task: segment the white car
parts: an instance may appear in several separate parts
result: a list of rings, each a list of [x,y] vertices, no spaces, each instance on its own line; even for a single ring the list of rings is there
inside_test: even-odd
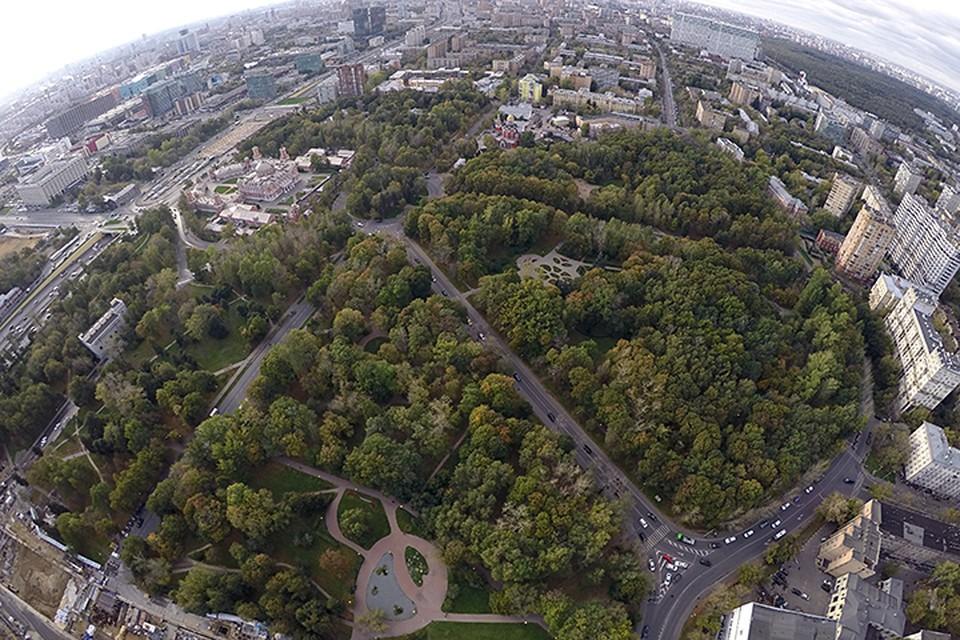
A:
[[[724,543],[729,545],[730,544],[736,541],[736,536],[731,536],[726,538],[725,537]]]
[[[647,521],[642,517],[640,517],[638,521],[639,521],[640,525],[645,529],[649,527],[649,525]]]
[[[752,529],[744,533],[743,535],[744,539],[749,538],[754,535],[755,531]]]
[[[791,505],[791,503],[789,502],[785,502],[787,503],[782,504],[780,508],[781,511],[786,511]]]
[[[667,572],[669,573],[666,573],[664,578],[664,582],[666,585],[670,585],[672,578],[672,573]]]
[[[809,494],[813,492],[814,488],[812,485],[810,486],[809,486],[803,491],[807,494]]]
[[[774,536],[774,540],[778,540],[785,536],[787,532],[786,533],[786,529],[782,529]]]
[[[771,529],[775,529],[780,526],[780,525],[782,521],[779,519],[772,523],[770,527]]]
[[[689,568],[690,564],[686,562],[681,560],[676,560],[675,559],[674,564],[678,569],[685,569]]]

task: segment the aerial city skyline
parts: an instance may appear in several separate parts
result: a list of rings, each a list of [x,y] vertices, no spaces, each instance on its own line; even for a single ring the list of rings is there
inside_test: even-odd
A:
[[[490,640],[949,640],[960,636],[960,80],[957,8],[928,0],[686,1],[554,0],[317,0],[186,3],[176,0],[135,11],[120,3],[0,8],[10,32],[1,44],[0,105],[0,637],[51,640]]]

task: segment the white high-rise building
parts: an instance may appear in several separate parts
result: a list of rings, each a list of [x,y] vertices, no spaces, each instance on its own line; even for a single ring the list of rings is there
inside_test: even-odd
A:
[[[944,184],[940,195],[936,203],[936,208],[950,213],[954,215],[960,213],[960,191],[955,187]]]
[[[416,46],[420,46],[425,42],[426,34],[424,25],[418,25],[408,30],[405,35],[405,45],[413,47]]]
[[[919,186],[923,174],[915,167],[908,162],[902,162],[898,168],[894,178],[894,191],[895,195],[913,194]]]
[[[893,280],[880,276],[870,295],[871,308],[889,312],[885,318],[885,324],[894,343],[903,369],[897,400],[897,409],[902,412],[915,407],[935,409],[945,397],[960,384],[960,358],[957,354],[956,339],[951,339],[953,344],[947,344],[932,320],[937,308],[937,299],[933,293],[918,287],[913,283]]]
[[[752,61],[758,57],[760,45],[759,34],[755,30],[722,22],[705,17],[676,11],[672,17],[670,40],[695,47],[726,58],[739,58]]]
[[[72,186],[77,184],[88,175],[89,169],[86,162],[82,156],[76,155],[49,163],[24,179],[16,187],[17,191],[25,205],[38,207],[49,206],[55,198],[59,196]]]
[[[909,439],[910,451],[905,467],[905,477],[906,481],[927,489],[940,496],[952,499],[960,497],[960,450],[950,446],[943,429],[929,422],[925,422],[911,434]]]
[[[934,290],[938,296],[945,289],[960,267],[960,229],[954,216],[947,211],[940,209],[931,209],[921,197],[906,193],[892,218],[896,233],[889,250],[889,257],[907,279],[917,284]]]

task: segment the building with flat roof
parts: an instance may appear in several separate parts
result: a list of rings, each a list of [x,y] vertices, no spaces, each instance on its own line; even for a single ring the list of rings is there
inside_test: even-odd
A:
[[[785,185],[777,176],[771,175],[768,181],[768,192],[782,209],[792,217],[795,218],[805,215],[808,209],[806,205],[799,199],[790,194]]]
[[[879,564],[881,540],[879,525],[866,515],[859,514],[826,539],[819,547],[817,561],[822,570],[834,577],[838,577],[845,574],[854,574],[865,578],[873,576],[876,572]]]
[[[520,99],[523,101],[538,104],[541,100],[543,96],[543,84],[538,76],[531,74],[527,74],[518,81],[518,88]]]
[[[118,298],[114,298],[106,312],[84,333],[79,336],[80,342],[90,350],[99,360],[103,360],[115,354],[122,345],[122,334],[125,327],[124,321],[127,312],[127,308],[124,302]]]
[[[267,101],[272,100],[277,97],[277,91],[276,80],[271,73],[261,71],[248,74],[245,79],[247,91],[247,96],[251,99],[256,100]]]
[[[99,116],[117,106],[117,99],[112,91],[107,91],[84,100],[63,110],[46,120],[44,124],[46,131],[51,138],[60,138],[71,135],[78,130],[87,122]]]
[[[248,229],[257,229],[272,223],[275,215],[244,204],[233,204],[223,209],[217,216],[222,224],[230,223],[239,228]]]
[[[733,157],[738,162],[742,162],[744,158],[744,153],[741,147],[731,140],[727,138],[720,137],[716,141],[717,146],[723,151]]]
[[[902,606],[903,598],[903,582],[896,578],[890,578],[881,582],[876,586],[870,584],[856,574],[848,573],[837,578],[827,611],[826,617],[837,622],[841,626],[836,640],[864,640],[872,631],[872,637],[890,640],[902,637],[905,624],[905,613]]]
[[[856,199],[861,193],[864,187],[864,184],[848,175],[836,172],[833,177],[833,184],[823,207],[837,218],[843,217]]]
[[[945,184],[943,184],[942,189],[935,206],[936,209],[947,212],[952,215],[957,215],[960,211],[960,188]]]
[[[294,62],[295,67],[298,73],[305,74],[318,73],[324,70],[324,63],[321,54],[318,52],[301,53],[295,57]]]
[[[345,97],[358,97],[364,95],[364,87],[366,80],[366,73],[363,64],[345,64],[337,68],[339,95]]]
[[[696,110],[696,120],[704,127],[710,129],[722,130],[724,128],[727,118],[724,112],[714,109],[705,100],[698,100]]]
[[[923,175],[919,169],[909,162],[904,161],[900,164],[894,178],[894,185],[893,190],[896,195],[901,196],[905,194],[913,194],[919,186]]]
[[[945,397],[960,384],[960,357],[957,353],[957,343],[955,338],[943,335],[934,323],[933,318],[938,306],[937,298],[928,290],[907,282],[905,289],[889,289],[887,296],[871,293],[871,300],[884,300],[892,298],[894,303],[884,319],[888,331],[893,340],[903,371],[897,398],[897,410],[904,412],[916,406],[934,410]],[[874,288],[888,288],[889,281],[879,278]]]
[[[71,187],[77,184],[88,175],[89,169],[85,160],[82,156],[76,155],[64,159],[51,162],[24,178],[16,187],[18,193],[25,205],[39,207],[49,206],[54,199]]]
[[[864,202],[851,228],[847,234],[837,253],[836,266],[839,272],[860,282],[865,282],[873,278],[892,242],[895,234],[890,208],[874,186],[866,186],[863,195]]]
[[[573,109],[581,107],[593,107],[602,112],[636,114],[642,111],[644,103],[639,100],[617,96],[611,92],[603,93],[594,92],[584,89],[575,90],[555,89],[550,93],[553,97],[553,105]]]
[[[950,445],[942,428],[926,421],[911,434],[909,439],[910,451],[905,467],[905,481],[929,490],[935,494],[950,499],[960,498],[960,451]]]
[[[723,617],[720,631],[716,640],[837,640],[838,623],[825,617],[751,602],[732,610]]]
[[[955,216],[945,210],[932,208],[921,197],[905,193],[893,217],[896,233],[889,250],[889,257],[905,278],[929,288],[940,294],[945,289],[960,267],[960,227]]]
[[[676,12],[672,15],[670,40],[694,47],[725,58],[740,58],[746,60],[755,60],[759,55],[760,46],[759,33],[755,30],[688,13]]]

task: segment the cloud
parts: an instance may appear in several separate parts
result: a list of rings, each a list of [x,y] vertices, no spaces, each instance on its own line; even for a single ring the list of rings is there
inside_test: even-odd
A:
[[[697,0],[702,3],[769,19],[823,36],[862,50],[922,74],[955,90],[960,91],[960,27],[960,3],[934,0]]]

